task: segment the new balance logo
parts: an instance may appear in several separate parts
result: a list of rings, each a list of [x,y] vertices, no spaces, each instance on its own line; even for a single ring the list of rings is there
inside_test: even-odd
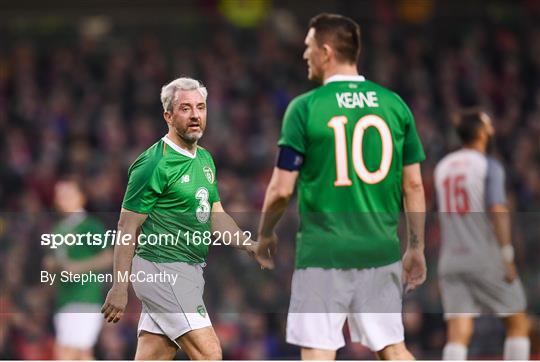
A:
[[[190,180],[190,175],[183,175],[180,180],[181,183],[188,183]]]

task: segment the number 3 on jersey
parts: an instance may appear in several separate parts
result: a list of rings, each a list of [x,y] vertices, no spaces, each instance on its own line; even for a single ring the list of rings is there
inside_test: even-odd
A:
[[[381,182],[388,174],[392,160],[393,154],[393,145],[391,133],[385,121],[381,118],[375,115],[367,115],[360,118],[356,124],[353,132],[352,145],[352,158],[355,171],[358,176],[364,183],[371,184],[375,184]],[[345,125],[348,121],[346,116],[335,116],[328,122],[328,126],[333,129],[335,140],[336,174],[336,179],[333,186],[349,186],[353,183],[349,177],[348,159],[346,139]],[[380,135],[382,142],[382,155],[380,164],[378,170],[371,172],[365,167],[363,152],[363,141],[365,130],[369,127],[375,127]]]
[[[195,198],[199,201],[199,205],[196,210],[196,216],[197,220],[201,223],[206,223],[210,216],[211,210],[211,206],[208,201],[209,197],[209,192],[205,187],[201,187],[196,191]]]

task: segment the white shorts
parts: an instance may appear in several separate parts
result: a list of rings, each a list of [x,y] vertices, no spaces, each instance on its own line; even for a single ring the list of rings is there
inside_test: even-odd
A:
[[[375,352],[387,346],[404,341],[404,332],[402,320],[402,301],[401,262],[397,262],[383,267],[364,269],[333,269],[311,268],[295,270],[292,281],[291,299],[287,323],[287,342],[301,347],[333,350],[337,350],[345,345],[342,329],[347,319],[353,343],[359,342]]]
[[[461,273],[448,273],[439,275],[439,283],[444,311],[444,316],[446,320],[462,316],[476,317],[482,314],[493,314],[504,318],[525,311],[527,306],[525,291],[519,278],[517,278],[511,283],[504,281],[504,271],[501,269],[492,272],[476,273],[465,272]]]
[[[134,282],[133,287],[136,294],[142,303],[142,309],[138,327],[138,334],[145,331],[166,336],[175,343],[177,338],[192,330],[208,327],[212,325],[203,301],[204,282],[202,264],[189,264],[181,262],[167,263],[157,263],[146,260],[135,255],[132,265],[132,273],[142,272],[156,275],[162,272],[179,275],[174,284],[167,281],[139,282]]]
[[[61,346],[82,349],[91,349],[96,343],[104,320],[100,311],[101,307],[100,305],[84,303],[71,303],[60,309],[54,316],[54,322],[56,333],[56,343]]]

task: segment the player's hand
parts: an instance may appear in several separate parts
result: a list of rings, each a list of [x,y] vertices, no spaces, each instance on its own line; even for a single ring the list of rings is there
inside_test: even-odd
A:
[[[515,264],[513,261],[505,261],[504,264],[505,274],[504,278],[506,282],[511,283],[517,278],[517,272]]]
[[[113,286],[109,291],[107,295],[106,299],[102,307],[101,312],[104,316],[105,320],[109,323],[117,323],[122,317],[126,308],[127,303],[128,299],[128,292],[127,288]]]
[[[245,245],[245,249],[244,249],[250,257],[256,260],[256,254],[258,247],[259,243],[255,241],[251,240],[250,239],[250,243]]]
[[[408,248],[403,257],[402,263],[403,265],[402,280],[406,285],[405,291],[406,293],[413,290],[420,285],[426,280],[426,275],[427,271],[425,258],[424,254],[423,249],[414,249]]]
[[[255,258],[261,266],[262,269],[273,269],[275,265],[274,266],[273,255],[275,254],[277,247],[277,236],[274,232],[270,237],[264,237],[260,234],[258,240],[259,240],[257,250],[256,248]]]

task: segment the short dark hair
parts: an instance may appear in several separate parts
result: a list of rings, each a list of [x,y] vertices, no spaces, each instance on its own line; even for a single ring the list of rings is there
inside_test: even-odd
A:
[[[478,136],[478,131],[484,126],[484,122],[482,121],[481,116],[484,111],[477,107],[460,110],[453,115],[453,122],[458,136],[462,143],[466,145],[471,143],[475,141]]]
[[[61,182],[70,183],[74,184],[78,189],[80,192],[84,193],[85,189],[82,177],[82,175],[78,174],[77,173],[72,171],[64,170],[65,171],[61,172],[57,179],[57,182]]]
[[[335,51],[337,59],[342,62],[357,63],[359,57],[361,44],[360,43],[360,26],[353,20],[344,16],[336,14],[322,13],[312,18],[309,23],[309,28],[315,28],[315,39],[320,48],[325,43],[330,44]]]

